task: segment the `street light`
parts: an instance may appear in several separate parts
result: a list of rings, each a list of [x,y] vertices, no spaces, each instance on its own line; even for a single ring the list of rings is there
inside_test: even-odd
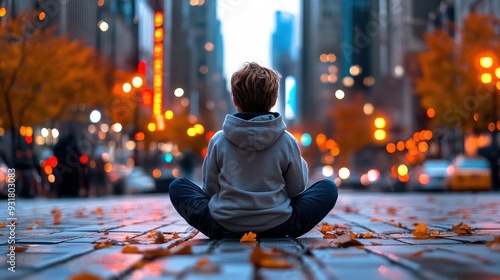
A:
[[[498,62],[496,61],[496,57],[492,54],[488,54],[480,57],[479,60],[480,72],[479,79],[483,84],[493,86],[492,105],[492,121],[495,125],[498,119],[497,96],[498,92],[500,89],[500,67],[498,67]],[[497,130],[495,126],[491,131],[491,148],[489,156],[491,171],[491,182],[493,190],[498,190],[500,187],[499,168],[498,159],[498,149]]]

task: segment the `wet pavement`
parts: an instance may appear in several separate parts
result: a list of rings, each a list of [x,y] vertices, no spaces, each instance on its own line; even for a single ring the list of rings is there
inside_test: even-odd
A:
[[[211,240],[189,226],[174,210],[166,194],[82,199],[51,199],[17,200],[11,216],[8,210],[7,200],[0,201],[0,243],[2,243],[0,279],[111,279],[353,279],[500,279],[500,242],[490,243],[496,236],[500,236],[500,193],[427,194],[407,193],[352,193],[341,191],[337,205],[318,227],[300,238],[261,239],[257,236],[256,242],[241,242],[237,240]],[[19,247],[17,252],[11,253],[8,242],[14,238]],[[423,236],[418,239],[411,233],[418,227]],[[17,218],[15,228],[9,226],[11,221],[6,217]],[[421,220],[427,228],[422,231]],[[460,225],[452,231],[453,225]]]

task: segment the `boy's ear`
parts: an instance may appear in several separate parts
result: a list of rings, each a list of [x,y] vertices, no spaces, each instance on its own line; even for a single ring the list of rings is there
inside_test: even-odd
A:
[[[232,100],[234,105],[238,108],[239,108],[239,105],[233,95]]]

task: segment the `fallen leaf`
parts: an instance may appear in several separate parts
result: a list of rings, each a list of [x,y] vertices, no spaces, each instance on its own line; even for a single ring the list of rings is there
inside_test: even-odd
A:
[[[257,267],[270,268],[290,268],[294,266],[284,259],[281,250],[277,256],[276,251],[272,250],[268,252],[264,251],[260,246],[255,246],[250,256],[250,261],[253,265]]]
[[[460,223],[456,225],[452,225],[452,231],[459,235],[471,235],[473,234],[473,230],[469,225],[462,222],[460,222]]]
[[[401,222],[399,222],[395,225],[397,226],[395,227],[402,228],[404,227]]]
[[[257,235],[251,231],[249,232],[244,234],[242,238],[241,237],[240,242],[256,242],[256,239]]]
[[[96,275],[89,272],[84,272],[76,274],[70,276],[69,280],[101,280],[105,279],[101,277]]]
[[[345,234],[338,237],[338,238],[332,241],[335,247],[344,248],[354,246],[358,246],[363,247],[363,244],[360,242],[352,238],[353,237],[349,234]]]
[[[166,242],[164,241],[166,241],[164,236],[161,231],[157,231],[156,234],[156,236],[154,242],[156,244],[162,244]]]
[[[416,225],[416,227],[414,231],[412,231],[412,234],[418,239],[426,239],[431,237],[432,236],[428,233],[428,229],[423,221],[421,221],[420,224]]]
[[[363,238],[373,238],[374,237],[372,233],[368,231],[369,232],[364,233]]]
[[[0,228],[5,228],[6,226],[5,222],[0,222]]]
[[[388,207],[387,210],[388,213],[391,214],[397,214],[397,208],[393,207]]]
[[[158,248],[152,249],[144,251],[143,252],[143,256],[146,258],[156,258],[168,256],[172,255],[172,252],[169,250],[165,248],[160,247]]]
[[[323,237],[325,239],[335,239],[337,237],[334,233],[328,232],[324,234]]]
[[[175,239],[179,239],[180,237],[178,232],[173,232],[173,234],[172,238]]]
[[[122,249],[122,253],[126,254],[130,254],[141,253],[141,252],[139,248],[135,246],[128,245],[126,246]]]
[[[493,250],[495,251],[499,251],[500,253],[500,236],[494,236],[494,239],[491,241],[486,242],[485,245],[489,247]]]
[[[294,267],[293,264],[292,264],[285,260],[279,260],[268,258],[261,260],[259,264],[259,267],[264,268],[268,268],[285,269]]]
[[[198,262],[194,265],[193,270],[198,273],[209,274],[216,274],[220,272],[221,270],[220,265],[214,263],[209,260],[208,258],[203,257],[198,260]]]
[[[34,223],[37,227],[39,227],[45,223],[45,221],[43,220],[35,220]]]
[[[344,208],[344,212],[347,213],[359,213],[359,209],[349,206],[345,206]]]
[[[384,220],[377,218],[371,218],[370,221],[373,222],[381,222]]]
[[[33,226],[28,226],[27,225],[26,230],[33,230]]]
[[[352,233],[354,232],[349,232],[349,236],[353,239],[355,239],[356,238],[356,234]]]
[[[190,245],[185,245],[171,252],[175,255],[191,255],[193,254],[192,250],[192,246]]]
[[[103,209],[101,207],[97,207],[96,209],[91,212],[91,213],[99,215],[103,215],[104,213]]]
[[[321,230],[319,230],[323,233],[325,233],[332,230],[333,228],[334,227],[330,225],[327,223],[323,223],[321,227]]]
[[[15,245],[14,248],[14,252],[18,253],[26,251],[29,247],[29,245]]]
[[[147,236],[147,238],[156,238],[157,234],[155,233],[158,231],[154,230],[151,230]]]
[[[423,253],[432,251],[435,249],[429,249],[431,248],[427,249],[420,250],[416,252],[411,255],[413,257],[419,257],[423,255]]]
[[[51,213],[53,217],[53,221],[55,225],[60,224],[61,222],[61,218],[62,214],[61,210],[57,208],[53,208],[51,211]]]
[[[106,229],[104,232],[104,235],[109,235],[109,233]]]

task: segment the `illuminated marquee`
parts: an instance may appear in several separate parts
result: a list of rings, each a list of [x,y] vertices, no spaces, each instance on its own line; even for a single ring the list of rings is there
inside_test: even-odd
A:
[[[153,117],[157,122],[157,126],[158,130],[162,130],[165,128],[162,111],[163,91],[163,76],[164,60],[163,62],[164,48],[163,42],[164,36],[164,27],[163,29],[164,17],[162,12],[156,12],[154,18],[154,43],[155,41],[154,48],[153,73]]]

